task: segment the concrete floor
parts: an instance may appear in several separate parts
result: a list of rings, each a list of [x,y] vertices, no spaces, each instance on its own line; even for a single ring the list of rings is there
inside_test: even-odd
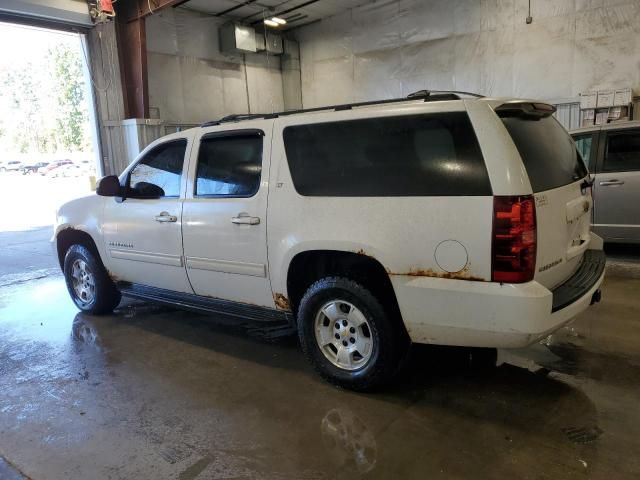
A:
[[[466,350],[429,347],[414,348],[408,369],[387,392],[373,395],[358,394],[334,388],[320,380],[307,365],[293,338],[267,341],[248,328],[222,324],[208,317],[130,301],[113,316],[95,317],[79,314],[69,299],[61,275],[50,274],[44,278],[5,281],[0,288],[0,478],[65,479],[171,478],[176,479],[245,478],[249,479],[402,478],[637,479],[640,475],[640,295],[640,279],[610,276],[603,287],[603,302],[582,314],[576,322],[527,355],[551,371],[548,375],[508,365],[492,369]]]

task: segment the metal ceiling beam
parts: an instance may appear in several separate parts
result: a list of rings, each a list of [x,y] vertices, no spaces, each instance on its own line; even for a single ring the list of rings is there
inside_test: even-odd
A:
[[[241,4],[236,5],[225,10],[217,13],[216,12],[215,16],[219,17],[232,12],[243,7],[250,5],[256,2],[258,0],[247,0]]]
[[[122,0],[119,2],[115,3],[117,17],[119,16],[121,21],[130,22],[158,12],[169,7],[176,7],[188,1],[189,0],[128,0],[126,1]]]

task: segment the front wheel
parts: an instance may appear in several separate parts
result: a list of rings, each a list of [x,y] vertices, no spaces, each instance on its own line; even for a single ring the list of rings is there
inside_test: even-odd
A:
[[[83,245],[75,244],[70,247],[65,255],[64,266],[64,274],[67,288],[72,299],[79,309],[90,314],[104,314],[112,312],[121,300],[121,295],[100,261],[92,252]]]
[[[370,291],[355,281],[340,277],[327,277],[316,282],[308,289],[300,303],[298,314],[298,332],[302,348],[306,356],[321,376],[332,383],[343,387],[361,391],[373,390],[387,383],[395,374],[408,347],[402,328],[396,322],[392,322],[382,305]]]

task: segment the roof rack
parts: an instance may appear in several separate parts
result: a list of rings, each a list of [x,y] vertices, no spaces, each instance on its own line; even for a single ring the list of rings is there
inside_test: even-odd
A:
[[[483,96],[475,93],[460,91],[421,90],[410,94],[406,97],[391,99],[379,100],[319,107],[286,111],[267,114],[234,114],[226,116],[221,119],[207,122],[201,125],[201,127],[206,127],[218,125],[225,123],[256,119],[271,119],[295,114],[308,113],[331,110],[336,111],[343,111],[358,107],[405,102],[415,100],[421,100],[425,102],[436,101],[460,100],[460,95],[472,96],[478,98],[483,98]]]

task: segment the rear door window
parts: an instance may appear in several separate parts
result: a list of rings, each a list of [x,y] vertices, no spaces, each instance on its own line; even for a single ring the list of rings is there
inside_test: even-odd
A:
[[[584,135],[579,135],[574,137],[575,142],[578,153],[585,164],[589,169],[593,170],[591,163],[592,148],[593,140],[593,134],[588,134]]]
[[[466,112],[445,113],[375,118],[291,126],[284,128],[284,140],[287,157],[294,185],[298,193],[307,196],[476,196],[493,195],[482,155],[471,123]]]
[[[608,133],[607,136],[606,150],[603,167],[603,171],[612,172],[635,171],[640,169],[640,131],[633,131],[631,132],[624,132]]]
[[[202,138],[198,155],[195,195],[202,196],[251,197],[258,191],[261,177],[263,140],[262,132],[247,134],[236,134],[228,136],[210,135]]]
[[[571,138],[564,128],[554,117],[530,118],[515,116],[509,116],[501,118],[513,141],[521,157],[528,174],[533,191],[538,192],[549,190],[569,184],[581,179],[587,175],[587,169],[579,155]]]

